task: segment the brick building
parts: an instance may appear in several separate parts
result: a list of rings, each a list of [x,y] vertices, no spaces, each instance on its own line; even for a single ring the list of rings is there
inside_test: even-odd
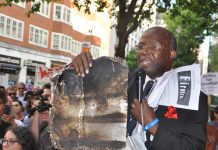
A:
[[[43,65],[49,68],[54,68],[63,66],[71,61],[72,57],[81,52],[81,42],[87,41],[91,43],[91,52],[94,58],[104,55],[109,55],[110,27],[110,19],[107,15],[96,13],[89,15],[84,14],[75,8],[73,8],[70,0],[65,0],[51,3],[44,2],[40,8],[40,12],[33,14],[29,17],[27,15],[28,10],[30,10],[32,3],[21,3],[14,4],[10,7],[1,7],[0,10],[0,84],[7,86],[16,84],[18,82],[34,82],[35,72],[35,65]],[[0,0],[0,4],[4,1]]]

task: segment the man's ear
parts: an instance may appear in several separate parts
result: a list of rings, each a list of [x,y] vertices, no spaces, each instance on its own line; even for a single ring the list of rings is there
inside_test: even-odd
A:
[[[171,60],[175,59],[176,57],[176,51],[175,50],[171,50],[170,52],[170,56]]]

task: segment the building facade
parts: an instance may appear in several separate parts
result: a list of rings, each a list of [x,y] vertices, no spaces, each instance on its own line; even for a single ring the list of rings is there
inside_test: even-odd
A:
[[[21,3],[14,4],[10,7],[1,7],[0,10],[0,84],[6,86],[14,85],[18,82],[34,82],[36,66],[41,65],[51,68],[63,67],[65,65],[71,62],[74,56],[80,53],[82,42],[89,42],[91,47],[90,50],[94,58],[109,54],[109,41],[108,37],[110,37],[110,18],[104,14],[95,14],[88,15],[81,12],[72,6],[72,2],[69,0],[63,0],[65,1],[60,1],[48,3],[46,1],[41,4],[40,11],[34,14],[31,14],[29,18],[26,13],[30,10],[32,3]],[[1,4],[4,1],[0,1]]]

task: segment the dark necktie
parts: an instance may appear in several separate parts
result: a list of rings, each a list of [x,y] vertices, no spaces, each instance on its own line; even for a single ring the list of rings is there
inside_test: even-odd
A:
[[[144,90],[143,91],[143,98],[147,96],[148,96],[149,93],[153,86],[154,81],[151,80],[147,82]],[[148,150],[149,150],[150,145],[151,143],[150,136],[150,132],[146,131],[146,139],[148,140],[145,141],[145,145]]]
[[[154,81],[150,80],[146,83],[146,85],[143,91],[143,98],[145,98],[149,93],[153,85]]]

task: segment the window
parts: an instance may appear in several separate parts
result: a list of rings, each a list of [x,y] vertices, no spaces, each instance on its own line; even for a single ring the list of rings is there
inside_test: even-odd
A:
[[[0,36],[2,36],[13,39],[21,41],[23,40],[23,33],[24,27],[24,23],[18,20],[2,14],[0,14]]]
[[[72,51],[73,55],[78,55],[81,51],[81,42],[73,40],[72,41]]]
[[[48,45],[48,30],[43,29],[32,25],[30,25],[29,36],[29,43],[31,43],[31,44],[43,47],[46,47],[47,49]]]
[[[58,5],[54,8],[56,8],[54,18],[55,16],[55,20],[61,20],[61,7],[62,6]]]
[[[39,12],[36,13],[45,17],[50,18],[50,3],[49,3],[46,1],[39,0],[35,0],[34,2],[35,4],[40,3],[41,3]]]
[[[52,18],[56,21],[60,21],[68,24],[71,24],[71,12],[70,8],[64,5],[60,4],[56,4],[58,3],[54,4],[54,18]]]
[[[99,57],[100,49],[100,47],[94,46],[92,44],[91,49],[91,53],[93,57],[94,58],[95,58]]]
[[[71,50],[71,42],[72,38],[66,35],[59,33],[52,33],[52,44],[51,48],[57,50],[63,50],[67,51]]]
[[[4,34],[5,29],[4,28],[5,17],[4,16],[0,16],[0,35]]]
[[[25,1],[18,0],[20,1],[17,3],[16,3],[13,1],[14,4],[19,6],[25,8],[26,3],[25,2]]]

